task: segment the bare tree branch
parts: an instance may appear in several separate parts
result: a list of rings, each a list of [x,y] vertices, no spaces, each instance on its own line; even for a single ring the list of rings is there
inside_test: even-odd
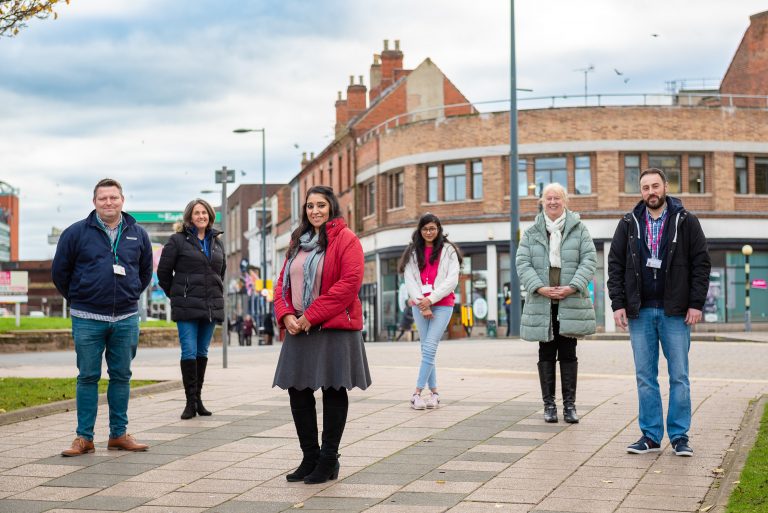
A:
[[[45,19],[53,16],[54,20],[58,17],[54,10],[54,6],[63,1],[68,5],[71,0],[0,0],[0,37],[12,37],[18,34],[21,29],[27,26],[26,22],[32,18]]]

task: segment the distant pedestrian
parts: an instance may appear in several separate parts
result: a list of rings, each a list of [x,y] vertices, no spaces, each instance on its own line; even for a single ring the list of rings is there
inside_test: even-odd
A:
[[[336,197],[330,187],[314,186],[307,191],[300,225],[292,234],[284,265],[275,287],[274,307],[279,326],[287,331],[281,350],[273,385],[288,390],[293,418],[303,456],[300,467],[285,476],[288,481],[303,481],[308,484],[321,483],[338,478],[340,466],[338,450],[346,423],[349,405],[347,390],[356,387],[366,389],[371,382],[362,335],[362,306],[358,295],[362,284],[364,261],[362,246],[356,235],[346,226]],[[322,387],[323,407],[322,445],[318,445],[318,431],[314,391]]]
[[[619,222],[612,241],[608,259],[608,288],[616,325],[623,330],[629,328],[638,388],[640,439],[626,448],[629,453],[659,452],[664,431],[663,408],[658,379],[659,344],[667,360],[670,388],[666,430],[675,454],[681,456],[693,456],[688,435],[691,422],[691,405],[688,357],[691,327],[701,320],[708,289],[711,264],[706,239],[697,217],[685,209],[679,199],[667,195],[669,185],[663,170],[652,168],[643,171],[640,176],[641,201]]]
[[[269,312],[265,312],[262,317],[262,324],[263,332],[265,340],[264,345],[272,345],[274,336],[274,326],[272,314]]]
[[[536,217],[533,225],[523,234],[516,256],[516,265],[521,284],[527,293],[521,319],[521,339],[539,342],[537,364],[544,407],[544,422],[558,422],[555,398],[557,361],[559,361],[564,420],[568,423],[578,423],[579,419],[575,405],[578,368],[578,360],[576,352],[577,338],[594,333],[596,328],[596,318],[588,287],[596,268],[596,250],[590,234],[578,214],[567,209],[568,194],[560,183],[550,183],[543,188],[541,199],[542,211]]]
[[[441,403],[437,387],[436,356],[438,346],[451,318],[455,301],[454,291],[458,283],[460,266],[462,259],[459,249],[448,240],[438,217],[429,212],[420,217],[418,224],[411,236],[411,240],[400,258],[399,271],[403,273],[408,293],[408,300],[419,334],[421,349],[421,359],[415,389],[410,401],[411,408],[418,410],[438,408]],[[425,401],[421,396],[421,391],[428,386],[432,394]]]
[[[401,317],[399,327],[400,331],[395,340],[398,341],[400,340],[406,331],[411,331],[413,326],[414,321],[413,310],[410,305],[406,305],[406,306],[401,314]]]
[[[164,246],[158,266],[157,273],[160,286],[171,300],[172,318],[177,324],[181,352],[180,365],[186,398],[186,405],[180,419],[189,419],[197,415],[208,416],[212,413],[204,407],[201,396],[208,360],[208,350],[216,324],[224,322],[224,288],[223,281],[226,265],[223,245],[219,237],[221,232],[214,228],[215,213],[211,205],[203,199],[195,199],[188,203],[184,211],[182,223]]]
[[[253,318],[249,315],[245,315],[243,322],[242,328],[243,338],[246,346],[252,346],[252,337],[254,330],[254,325]]]
[[[77,417],[77,435],[70,448],[62,452],[62,456],[77,456],[95,451],[93,440],[98,407],[98,388],[104,355],[110,380],[106,391],[109,408],[109,450],[145,451],[149,446],[137,442],[127,431],[131,372],[131,362],[136,354],[139,338],[138,299],[152,280],[153,255],[149,236],[133,217],[122,211],[124,196],[120,183],[108,178],[99,181],[94,188],[93,197],[94,210],[84,219],[73,224],[61,233],[52,265],[52,279],[57,289],[69,303],[78,371],[76,393]]]

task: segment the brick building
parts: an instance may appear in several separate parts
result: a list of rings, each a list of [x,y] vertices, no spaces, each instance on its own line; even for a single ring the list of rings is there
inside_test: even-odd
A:
[[[538,193],[544,184],[557,180],[568,189],[571,209],[581,214],[598,248],[598,269],[591,288],[600,327],[615,330],[605,287],[607,250],[620,216],[640,201],[638,175],[646,167],[664,168],[670,180],[670,195],[681,198],[686,207],[698,215],[709,240],[713,269],[703,328],[731,323],[743,325],[745,276],[741,246],[748,242],[754,247],[751,278],[768,278],[768,37],[768,14],[755,14],[720,89],[700,93],[696,101],[680,101],[683,91],[664,98],[663,104],[535,108],[519,111],[519,161],[517,167],[522,231],[529,227],[537,211]],[[363,80],[348,85],[346,98],[336,100],[336,139],[316,157],[302,162],[302,170],[291,183],[292,218],[277,225],[278,246],[287,245],[287,234],[296,221],[306,188],[319,183],[330,185],[338,192],[348,224],[359,234],[367,258],[363,290],[367,332],[383,338],[400,317],[398,261],[420,214],[429,211],[439,216],[450,239],[458,244],[465,255],[456,302],[475,307],[475,335],[483,334],[488,320],[506,324],[504,303],[510,279],[510,213],[509,112],[478,112],[428,58],[412,71],[402,70],[402,52],[390,49],[386,48],[371,67],[371,103],[366,107]],[[768,291],[752,291],[752,322],[768,322]]]
[[[16,261],[19,257],[19,191],[5,182],[0,181],[0,262],[5,261]]]

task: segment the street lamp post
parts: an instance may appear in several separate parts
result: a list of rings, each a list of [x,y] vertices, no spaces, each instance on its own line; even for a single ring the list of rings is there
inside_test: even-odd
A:
[[[240,128],[232,131],[235,133],[261,132],[262,140],[262,177],[261,198],[262,208],[261,247],[262,253],[261,257],[262,263],[261,269],[262,273],[261,277],[265,288],[266,288],[268,272],[267,271],[266,244],[266,180],[265,165],[266,159],[265,155],[266,151],[265,142],[265,128],[253,129]]]
[[[234,170],[229,170],[224,165],[221,170],[215,170],[215,183],[221,183],[222,187],[221,215],[222,235],[222,244],[225,249],[223,256],[226,262],[227,252],[227,195],[227,183],[234,183],[235,179]],[[225,269],[224,284],[224,318],[222,328],[223,368],[227,368],[227,352],[229,332],[228,315],[227,307],[228,301],[228,295],[227,274]]]
[[[516,66],[515,37],[514,6],[514,0],[510,0],[510,7],[511,16],[510,21],[511,30],[510,47],[510,156],[509,161],[510,171],[510,232],[510,287],[511,291],[509,332],[508,336],[518,337],[520,333],[520,319],[521,315],[520,294],[520,282],[517,273],[515,260],[518,242],[519,226],[518,155],[518,132]]]
[[[745,257],[745,331],[750,333],[751,329],[750,295],[750,261],[749,263],[750,256],[753,252],[751,245],[744,245],[742,248],[742,253]]]

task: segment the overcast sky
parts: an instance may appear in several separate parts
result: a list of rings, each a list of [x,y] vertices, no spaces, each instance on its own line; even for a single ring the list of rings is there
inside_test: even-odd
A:
[[[318,152],[331,141],[335,119],[334,103],[337,90],[346,90],[349,75],[363,75],[366,85],[373,53],[381,52],[383,39],[400,40],[406,68],[413,68],[429,56],[472,102],[508,99],[509,95],[509,1],[496,0],[389,0],[383,3],[366,0],[76,0],[59,8],[59,20],[32,21],[16,38],[0,38],[0,178],[20,190],[21,218],[20,259],[49,259],[55,250],[45,239],[52,226],[63,228],[89,214],[93,184],[107,175],[123,182],[126,197],[125,210],[179,210],[203,189],[213,189],[214,170],[224,165],[238,171],[238,183],[261,183],[260,134],[232,134],[235,127],[267,128],[267,182],[286,182],[298,172],[302,150]],[[575,70],[595,66],[588,75],[589,93],[664,93],[666,80],[722,77],[749,23],[749,16],[767,9],[761,0],[716,1],[664,0],[526,0],[515,4],[518,87],[532,89],[519,97],[584,94],[584,73]],[[209,194],[208,199],[219,205],[221,194]],[[507,110],[502,103],[487,109]]]

